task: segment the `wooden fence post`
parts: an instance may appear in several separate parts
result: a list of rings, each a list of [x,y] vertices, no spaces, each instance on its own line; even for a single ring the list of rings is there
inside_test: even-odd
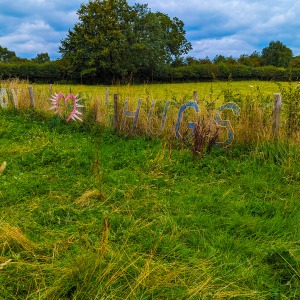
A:
[[[113,126],[115,130],[117,130],[119,125],[119,115],[118,98],[118,94],[114,94],[114,113]]]
[[[94,114],[95,122],[98,122],[98,118],[99,104],[100,103],[96,102],[94,104]]]
[[[35,107],[35,103],[34,96],[33,88],[34,87],[30,86],[28,88],[30,96],[30,107],[33,108]]]
[[[14,107],[17,109],[19,108],[18,101],[18,91],[12,88],[11,91],[13,98]]]
[[[106,88],[106,95],[105,100],[105,104],[108,105],[108,103],[109,99],[108,101],[109,95],[109,88]]]
[[[51,83],[49,88],[50,96],[52,95],[52,85]]]
[[[274,108],[273,113],[274,117],[273,122],[273,128],[272,126],[273,131],[273,135],[276,140],[277,140],[279,134],[280,118],[280,112],[282,104],[282,102],[281,95],[278,93],[274,93]]]
[[[197,91],[193,91],[193,96],[194,102],[198,102],[198,92]]]

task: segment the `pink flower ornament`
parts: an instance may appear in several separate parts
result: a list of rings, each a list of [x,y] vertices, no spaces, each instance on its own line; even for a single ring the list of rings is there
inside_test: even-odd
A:
[[[75,121],[78,120],[82,122],[83,121],[81,117],[78,115],[83,115],[81,114],[83,113],[78,110],[79,108],[83,108],[84,106],[77,103],[81,100],[81,98],[77,98],[78,95],[75,96],[71,93],[66,96],[62,93],[56,93],[49,99],[52,103],[52,105],[50,109],[51,111],[53,108],[58,116],[62,117],[62,113],[59,104],[61,100],[64,102],[65,106],[66,106],[68,100],[71,100],[73,104],[72,110],[67,119],[66,118],[66,122],[69,122],[71,119]]]

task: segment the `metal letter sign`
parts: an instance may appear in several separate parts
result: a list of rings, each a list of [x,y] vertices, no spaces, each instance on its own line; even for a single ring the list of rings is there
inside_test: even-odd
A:
[[[190,101],[192,102],[189,102],[180,107],[180,109],[178,115],[177,121],[175,127],[176,138],[181,139],[182,137],[180,133],[179,132],[181,122],[183,113],[188,107],[193,107],[197,113],[198,111],[199,113],[199,108],[196,102]],[[194,131],[196,124],[192,122],[189,122],[188,124],[188,128],[193,130]]]
[[[227,140],[223,142],[216,142],[216,145],[220,147],[230,145],[232,142],[234,137],[234,133],[233,129],[229,120],[222,120],[221,116],[221,112],[226,109],[231,109],[234,113],[235,115],[239,115],[240,111],[239,107],[233,102],[230,102],[218,108],[216,113],[214,117],[214,120],[217,125],[221,127],[226,127],[227,131]]]
[[[170,101],[167,101],[166,104],[162,118],[161,126],[159,130],[157,135],[159,136],[162,132],[164,130],[165,124],[166,119],[168,110],[169,108]],[[155,105],[155,101],[153,99],[152,103],[151,108],[149,112],[147,126],[147,130],[148,134],[153,135],[154,135],[151,130],[151,121]]]
[[[132,127],[132,133],[134,133],[137,126],[137,122],[140,110],[141,103],[141,99],[138,100],[138,106],[136,111],[134,112],[127,111],[128,107],[128,101],[127,98],[124,105],[123,116],[122,121],[121,128],[124,128],[125,124],[125,121],[126,117],[130,117],[134,118],[133,124]]]

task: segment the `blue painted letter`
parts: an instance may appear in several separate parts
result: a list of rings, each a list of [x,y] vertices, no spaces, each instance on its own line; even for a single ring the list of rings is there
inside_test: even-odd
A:
[[[214,117],[214,120],[217,125],[218,126],[222,127],[226,127],[227,131],[227,140],[223,142],[217,142],[216,145],[219,146],[227,146],[231,144],[233,140],[234,136],[234,134],[233,129],[229,120],[222,120],[221,116],[221,112],[226,109],[231,109],[234,113],[235,115],[239,115],[240,111],[239,107],[233,102],[230,102],[218,108]]]
[[[123,116],[122,121],[121,128],[124,128],[125,124],[125,118],[128,117],[134,118],[132,128],[132,133],[134,133],[137,126],[137,122],[140,110],[141,102],[140,98],[138,101],[138,106],[136,111],[134,112],[127,111],[128,107],[128,102],[127,98],[124,105]]]
[[[199,108],[196,102],[195,102],[192,101],[187,103],[182,106],[181,107],[178,113],[178,116],[177,121],[175,127],[175,132],[176,136],[178,139],[182,139],[182,137],[180,133],[179,132],[181,122],[183,113],[188,107],[193,107],[197,113],[198,111],[199,113]],[[194,132],[195,127],[195,123],[191,122],[188,123],[188,128],[193,129]]]
[[[154,135],[151,130],[151,121],[155,105],[155,101],[153,99],[152,103],[151,108],[149,112],[147,126],[147,131],[150,135]],[[162,132],[164,130],[165,122],[167,115],[167,114],[169,107],[170,101],[167,101],[166,104],[162,118],[161,126],[159,131],[157,135],[159,136]]]

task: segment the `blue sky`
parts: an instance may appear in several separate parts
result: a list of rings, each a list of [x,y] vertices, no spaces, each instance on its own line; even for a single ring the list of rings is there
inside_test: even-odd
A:
[[[181,1],[163,0],[133,1],[127,0],[131,6],[136,2],[143,4],[147,2],[153,12],[158,11],[165,13],[172,17],[176,16],[185,23],[186,37],[192,43],[193,49],[188,55],[198,58],[210,57],[212,59],[218,54],[229,56],[238,57],[242,54],[250,54],[254,51],[260,51],[272,41],[280,41],[292,50],[295,55],[300,55],[300,7],[295,0],[262,0],[258,1],[244,0],[208,0],[204,1],[192,0]],[[82,3],[88,3],[88,0],[0,0],[0,45],[16,52],[19,57],[33,58],[39,53],[48,52],[52,60],[59,57],[58,48],[62,39],[66,37],[67,29],[72,29],[77,19],[77,11]]]

